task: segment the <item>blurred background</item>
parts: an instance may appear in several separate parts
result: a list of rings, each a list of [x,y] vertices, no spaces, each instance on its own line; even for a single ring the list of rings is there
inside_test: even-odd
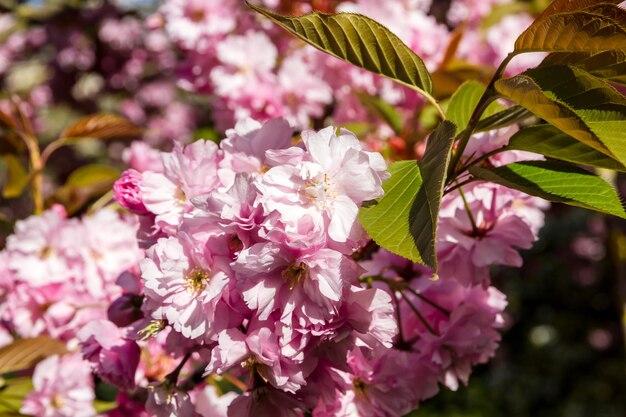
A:
[[[493,270],[493,283],[509,297],[508,322],[498,354],[490,363],[475,369],[469,385],[454,392],[445,391],[425,402],[416,415],[427,417],[509,416],[514,417],[626,417],[626,363],[624,331],[626,320],[626,225],[621,221],[557,204],[547,213],[546,224],[535,247],[524,254],[525,264],[521,269],[499,268]],[[214,120],[215,106],[200,87],[180,88],[181,80],[187,80],[189,53],[174,46],[152,13],[162,5],[155,0],[122,0],[115,2],[72,0],[0,0],[0,109],[9,112],[17,106],[32,122],[42,146],[54,140],[68,124],[84,115],[102,111],[120,113],[146,129],[145,142],[162,150],[172,146],[166,139],[173,137],[189,140],[200,137],[217,140],[221,133]],[[63,148],[50,157],[46,181],[49,201],[64,203],[78,197],[71,190],[71,174],[80,166],[100,166],[86,195],[80,195],[82,204],[72,208],[75,215],[103,196],[124,166],[123,151],[129,142],[83,141],[77,146]],[[5,191],[0,199],[0,248],[16,221],[31,213],[30,197],[6,193],[6,185],[23,174],[12,157],[18,144],[5,134],[0,143],[0,184]],[[494,1],[479,27],[485,30],[509,14],[539,12],[547,1]],[[336,2],[328,1],[276,1],[280,8],[296,11],[305,6],[330,11]],[[446,17],[453,2],[434,0],[429,11],[441,25],[450,25]],[[626,196],[626,180],[616,178]],[[390,141],[390,152],[404,152]]]

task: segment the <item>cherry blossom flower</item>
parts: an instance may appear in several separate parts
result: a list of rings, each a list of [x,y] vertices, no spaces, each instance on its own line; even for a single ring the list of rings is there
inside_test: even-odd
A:
[[[33,376],[33,383],[34,389],[25,398],[19,413],[44,417],[90,417],[95,416],[96,412],[92,404],[95,397],[93,389],[93,381],[88,363],[83,361],[78,354],[70,354],[62,356],[54,355],[42,361],[36,366]]]

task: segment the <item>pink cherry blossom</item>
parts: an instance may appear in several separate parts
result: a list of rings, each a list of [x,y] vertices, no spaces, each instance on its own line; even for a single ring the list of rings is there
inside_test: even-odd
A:
[[[234,14],[236,3],[231,0],[224,1],[212,0],[194,0],[190,1],[180,0],[168,0],[161,6],[160,11],[165,21],[165,29],[173,40],[180,42],[184,48],[192,49],[198,47],[205,47],[206,37],[212,37],[225,34],[235,28],[236,21]]]
[[[179,224],[184,213],[191,210],[192,206],[190,202],[192,198],[212,191],[221,185],[217,174],[218,164],[221,158],[221,153],[214,142],[200,140],[184,147],[177,145],[174,152],[163,155],[164,173],[158,173],[150,171],[143,172],[140,188],[144,205],[150,212],[156,215],[155,222],[164,230],[172,231]]]
[[[78,332],[77,336],[81,342],[83,355],[85,359],[89,361],[98,375],[105,380],[123,389],[129,390],[135,387],[135,374],[139,361],[140,349],[134,341],[123,338],[120,330],[111,322],[105,320],[91,321]]]
[[[88,363],[82,360],[79,354],[68,354],[63,356],[54,355],[42,361],[36,366],[33,376],[33,391],[28,394],[24,400],[20,412],[24,414],[45,417],[91,417],[97,415],[92,403],[95,398],[91,373]]]
[[[159,385],[152,385],[148,387],[148,399],[146,403],[146,409],[153,417],[202,417],[195,410],[188,393],[165,384]]]
[[[151,313],[154,319],[165,319],[179,332],[185,337],[193,339],[209,336],[220,329],[221,323],[215,321],[226,307],[220,304],[221,295],[229,280],[227,270],[220,269],[217,263],[212,264],[207,261],[206,254],[198,250],[188,241],[171,237],[159,239],[157,243],[147,251],[147,258],[141,262],[142,276],[144,281],[146,297],[157,307]]]
[[[298,218],[302,218],[309,210],[312,216],[320,215],[327,227],[328,237],[338,243],[346,242],[357,226],[356,219],[358,208],[363,201],[372,200],[382,195],[382,183],[389,175],[386,171],[386,164],[380,155],[363,151],[359,142],[353,135],[346,131],[336,135],[334,127],[328,127],[318,132],[306,131],[302,133],[308,159],[292,164],[279,165],[271,169],[264,175],[261,188],[263,204],[267,212],[277,211],[283,216],[287,216],[296,210],[300,211]]]
[[[442,203],[438,233],[438,255],[440,259],[442,276],[453,276],[466,284],[487,281],[487,265],[497,264],[521,267],[522,259],[517,249],[528,249],[537,238],[537,231],[543,222],[543,214],[540,208],[545,205],[540,200],[510,189],[492,184],[477,184],[464,188],[464,195],[455,192],[447,195]],[[464,203],[464,198],[468,205],[472,218],[470,218]]]

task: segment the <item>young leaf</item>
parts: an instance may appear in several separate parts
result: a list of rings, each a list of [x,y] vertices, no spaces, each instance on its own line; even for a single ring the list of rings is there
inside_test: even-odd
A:
[[[567,64],[581,69],[597,77],[602,78],[612,83],[626,86],[626,51],[622,50],[610,50],[597,53],[583,52],[571,52],[553,53],[547,56],[540,65],[547,66],[558,64]]]
[[[30,178],[27,171],[18,157],[11,154],[4,154],[2,157],[6,170],[6,178],[2,194],[3,198],[15,198],[21,195],[28,184]]]
[[[142,130],[134,124],[123,118],[113,114],[99,113],[84,117],[76,122],[65,130],[61,135],[60,139],[75,139],[87,137],[101,139],[112,139],[131,138],[141,136]]]
[[[356,94],[361,102],[371,113],[376,115],[386,122],[390,128],[392,128],[395,133],[399,135],[403,131],[402,119],[400,115],[394,107],[380,98],[372,96],[366,93],[357,91]]]
[[[542,154],[548,157],[577,164],[580,164],[626,172],[626,167],[613,159],[580,142],[551,125],[536,125],[527,127],[519,131],[511,137],[507,149],[527,151]]]
[[[466,81],[452,96],[446,112],[449,120],[457,126],[458,131],[463,131],[467,126],[471,116],[486,88],[481,83],[474,81]],[[494,114],[503,109],[503,106],[494,101],[487,108],[483,113],[482,117],[485,118]]]
[[[392,175],[383,185],[386,194],[376,202],[362,207],[359,213],[359,221],[377,243],[388,250],[413,261],[425,264],[436,270],[435,242],[437,219],[446,173],[450,158],[450,152],[455,133],[455,127],[451,122],[445,121],[440,124],[431,135],[423,161],[420,165],[415,161],[402,161],[391,164],[389,169]]]
[[[0,388],[0,416],[6,417],[15,416],[24,416],[18,412],[22,406],[22,404],[24,399],[33,389],[32,381],[30,377],[19,377],[5,380],[3,385]]]
[[[108,182],[118,180],[120,173],[118,169],[106,165],[96,164],[92,164],[83,166],[77,169],[70,174],[65,184],[66,186],[81,187],[86,187],[103,182]]]
[[[27,339],[18,339],[11,344],[0,349],[0,374],[17,371],[30,368],[42,359],[55,354],[62,354],[67,351],[64,343],[46,336],[39,336],[39,337]]]
[[[103,195],[110,190],[114,182],[118,179],[120,174],[118,170],[114,168],[104,165],[94,164],[84,166],[79,168],[70,174],[65,184],[57,190],[53,196],[47,202],[47,204],[58,203],[65,206],[69,214],[73,214],[80,210],[84,205],[92,199]]]
[[[291,16],[283,16],[252,4],[246,0],[246,4],[254,10],[267,17],[288,31],[320,50],[359,67],[387,77],[407,86],[432,94],[432,81],[424,63],[415,53],[394,34],[381,24],[365,16],[347,13],[329,14],[314,12],[299,17]]]
[[[359,212],[359,221],[376,243],[392,252],[402,256],[414,262],[425,263],[423,256],[418,248],[416,239],[412,231],[420,232],[413,208],[416,197],[421,190],[423,185],[422,177],[417,161],[400,161],[392,163],[389,167],[391,177],[382,185],[385,193],[381,199],[369,205],[363,205]]]
[[[626,164],[626,141],[624,141],[624,132],[626,128],[626,99],[613,88],[603,81],[580,69],[564,65],[555,65],[532,69],[512,78],[498,80],[495,85],[498,92],[525,107],[536,115],[573,137],[600,152]]]
[[[480,179],[489,181],[555,202],[559,202],[581,207],[616,216],[626,219],[626,213],[616,190],[605,180],[583,169],[567,164],[548,161],[527,161],[511,164],[489,170],[477,167],[469,168],[470,173]]]
[[[609,4],[602,4],[602,7],[598,7],[597,2],[583,1],[561,1],[551,6],[527,29],[517,38],[515,45],[515,53],[542,51],[575,51],[596,52],[615,49],[626,49],[626,29],[624,25],[626,12],[616,6]]]

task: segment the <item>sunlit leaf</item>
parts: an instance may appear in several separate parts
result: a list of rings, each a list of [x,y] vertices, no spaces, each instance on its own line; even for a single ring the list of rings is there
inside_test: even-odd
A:
[[[30,177],[26,169],[21,161],[17,156],[10,154],[4,154],[2,158],[6,171],[5,183],[2,192],[2,196],[5,198],[14,198],[18,197],[23,193],[29,182]]]
[[[120,174],[119,170],[105,165],[94,164],[84,166],[72,172],[64,185],[57,190],[47,203],[49,205],[55,203],[63,204],[69,213],[73,214],[80,210],[86,203],[95,198],[100,197],[111,190],[114,182],[118,179]]]
[[[377,74],[383,75],[407,86],[415,87],[430,94],[432,90],[432,83],[431,78],[422,60],[394,34],[385,27],[374,20],[362,15],[348,13],[326,14],[315,12],[298,17],[292,16],[283,16],[247,2],[249,7],[270,19],[288,31],[315,47],[331,55]]]
[[[90,186],[105,181],[114,181],[119,178],[120,172],[118,169],[105,165],[95,164],[86,165],[77,169],[71,173],[66,182],[65,185],[80,187]]]
[[[626,213],[619,196],[614,188],[602,178],[590,172],[572,165],[558,162],[546,161],[525,161],[511,164],[489,170],[473,166],[469,169],[471,174],[480,179],[493,182],[535,196],[554,202],[559,202],[581,207],[616,216],[626,219]]]
[[[597,53],[581,52],[574,52],[552,53],[545,58],[541,65],[546,66],[558,64],[568,64],[586,71],[592,75],[606,80],[612,83],[626,86],[626,51],[622,50],[610,50]]]
[[[37,363],[46,357],[57,354],[62,354],[66,352],[65,344],[59,341],[46,336],[39,336],[39,337],[27,339],[18,339],[11,344],[0,349],[0,374],[31,368]]]
[[[0,416],[4,417],[15,416],[23,416],[19,412],[25,397],[32,391],[33,387],[32,381],[30,377],[20,377],[3,380],[4,384],[0,388]]]
[[[446,114],[449,120],[457,126],[458,131],[463,131],[467,126],[471,116],[486,88],[481,83],[474,81],[467,81],[454,93],[446,110]],[[483,118],[488,117],[504,109],[502,105],[494,101],[487,108],[482,115]]]
[[[542,154],[548,157],[577,164],[580,164],[620,171],[626,171],[626,167],[613,159],[580,142],[551,125],[536,125],[524,128],[516,133],[510,138],[507,149],[527,151]]]
[[[533,69],[514,77],[497,81],[496,88],[500,93],[523,106],[539,117],[547,121],[569,135],[600,152],[616,159],[622,163],[626,164],[626,142],[623,135],[626,130],[626,99],[613,88],[603,81],[580,69],[564,65],[555,65]]]
[[[131,122],[119,116],[112,114],[99,113],[84,117],[73,124],[64,131],[61,135],[62,139],[90,138],[105,139],[135,138],[142,135],[142,130]]]
[[[617,49],[626,49],[626,12],[615,5],[611,3],[586,0],[578,1],[565,0],[553,2],[539,18],[525,31],[517,38],[515,45],[515,52],[552,51],[573,51],[596,52]]]
[[[117,409],[118,405],[116,401],[106,401],[96,400],[93,404],[95,409],[98,414],[104,414],[112,410]]]
[[[427,149],[421,164],[414,161],[402,161],[391,164],[389,169],[392,175],[383,185],[386,194],[377,201],[363,206],[359,213],[359,220],[376,243],[390,251],[413,261],[425,264],[437,270],[435,250],[436,226],[446,173],[450,160],[450,153],[456,129],[451,122],[446,121],[441,123],[429,138]]]

